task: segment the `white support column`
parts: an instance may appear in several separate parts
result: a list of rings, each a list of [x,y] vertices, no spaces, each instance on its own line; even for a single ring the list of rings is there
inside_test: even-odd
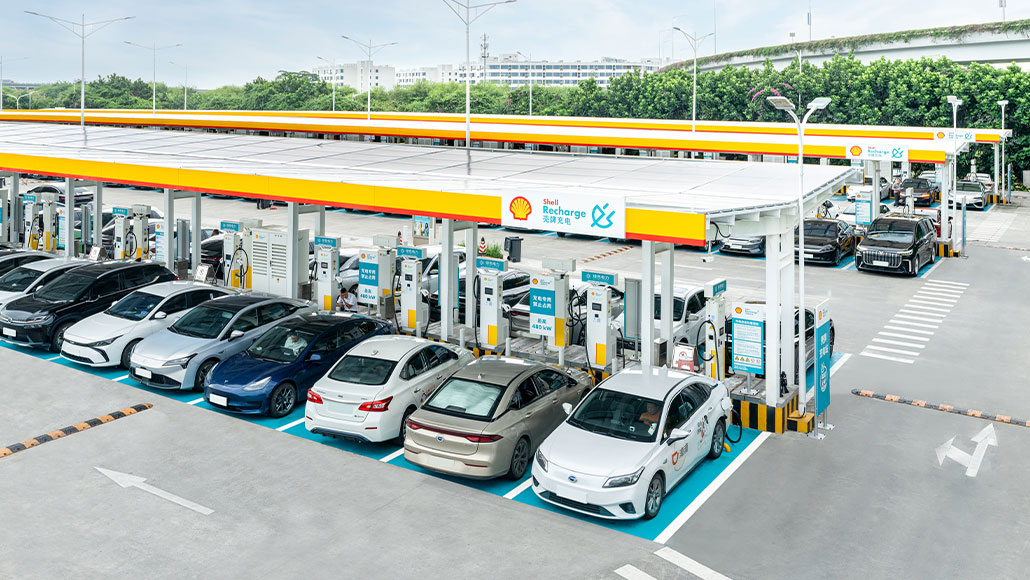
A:
[[[945,169],[945,177],[941,190],[941,219],[940,228],[941,232],[940,241],[952,242],[952,233],[949,227],[949,219],[953,216],[949,204],[950,200],[954,198],[955,178],[956,167],[957,165],[955,156],[951,156],[946,162]]]
[[[164,234],[158,241],[164,245],[163,251],[165,256],[165,264],[168,269],[175,272],[175,248],[176,246],[174,237],[176,232],[175,227],[175,194],[172,189],[166,188],[163,190],[164,198],[164,215],[163,224]]]
[[[325,236],[326,228],[325,230],[326,218],[326,210],[325,206],[317,206],[318,210],[315,223],[315,230],[314,235],[319,236]]]
[[[10,220],[13,215],[13,209],[20,193],[20,184],[21,174],[17,173],[12,173],[8,175],[10,180],[9,193],[10,206],[12,210],[12,216],[5,216],[5,220]],[[20,238],[21,234],[24,229],[24,224],[10,223],[10,241],[17,243]]]
[[[1000,168],[999,145],[994,143],[993,148],[994,170],[994,188],[991,193],[997,194],[1001,191],[1000,182]]]
[[[672,332],[673,326],[674,282],[675,277],[674,262],[674,246],[670,245],[667,249],[663,247],[661,267],[661,312],[660,335],[666,344],[666,367],[673,359],[673,347]]]
[[[781,254],[779,265],[779,280],[780,310],[782,323],[780,327],[780,344],[786,346],[780,349],[780,370],[787,370],[788,384],[799,384],[794,378],[791,369],[795,368],[794,363],[796,354],[794,348],[786,345],[793,345],[794,337],[794,328],[791,320],[795,307],[795,294],[794,290],[795,276],[795,266],[793,254],[793,240],[791,235],[784,235],[784,241],[790,241],[784,244],[787,248]],[[802,396],[799,403],[808,400]],[[803,414],[803,407],[799,406],[799,410]]]
[[[442,341],[447,341],[452,334],[454,324],[452,307],[457,294],[457,288],[454,288],[455,266],[453,258],[454,232],[454,224],[452,219],[444,219],[442,225],[441,253],[440,262],[439,298],[441,326],[440,331]],[[467,294],[472,292],[472,287],[466,287]],[[474,325],[474,319],[468,322]]]
[[[103,214],[103,184],[99,180],[96,184],[94,199],[94,204],[92,236],[92,244],[96,246],[102,246]]]
[[[75,188],[77,181],[70,178],[65,179],[66,186],[65,205],[65,232],[64,230],[65,243],[64,256],[71,258],[76,256],[75,227],[74,215],[75,205]]]
[[[478,223],[472,223],[465,231],[466,270],[465,277],[466,298],[465,309],[465,316],[466,326],[474,326],[478,307],[478,302],[474,294],[467,290],[475,287],[475,281],[477,274],[477,270],[475,264],[475,259],[478,254]],[[456,262],[455,268],[459,267]]]
[[[766,345],[765,360],[765,403],[769,406],[774,406],[778,403],[779,393],[780,358],[779,354],[780,344],[780,311],[778,306],[781,300],[780,295],[780,264],[783,253],[781,246],[783,235],[778,233],[766,235],[766,326],[765,341]]]
[[[911,162],[907,161],[901,161],[901,167],[902,173],[904,178],[912,177],[911,172]]]
[[[872,206],[871,219],[874,220],[880,215],[880,206],[882,202],[880,199],[880,190],[881,192],[880,179],[881,173],[879,163],[875,162],[867,163],[867,167],[871,175],[873,186],[873,201]]]
[[[288,202],[287,241],[287,257],[292,260],[297,254],[297,248],[296,233],[299,228],[299,219],[298,204],[295,202]],[[287,296],[290,298],[297,298],[299,281],[296,276],[296,267],[288,267],[286,279],[287,283]],[[304,263],[304,271],[307,272],[307,265]]]
[[[196,272],[201,263],[202,211],[202,194],[196,191],[192,200],[192,211],[191,228],[190,228],[192,240],[191,247],[191,260],[192,272]]]
[[[654,243],[646,240],[641,242],[642,256],[642,270],[640,306],[641,310],[640,323],[640,338],[641,366],[644,373],[649,375],[654,365],[653,355],[654,329],[654,309],[655,269],[654,264],[655,260]]]

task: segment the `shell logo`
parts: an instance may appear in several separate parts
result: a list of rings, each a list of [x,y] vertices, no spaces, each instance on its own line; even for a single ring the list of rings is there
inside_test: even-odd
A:
[[[863,151],[861,147],[856,145],[851,147],[850,152],[852,156],[859,156],[861,155]]]
[[[509,206],[509,210],[515,219],[525,221],[532,212],[532,206],[527,198],[520,196],[512,200]]]
[[[537,278],[533,278],[531,281],[532,284],[538,284],[539,282]]]
[[[937,134],[937,138],[940,139],[944,138],[945,137],[945,133],[943,132],[938,132]]]
[[[737,314],[741,314],[742,312],[742,308],[740,307],[736,307],[735,309],[735,313]]]

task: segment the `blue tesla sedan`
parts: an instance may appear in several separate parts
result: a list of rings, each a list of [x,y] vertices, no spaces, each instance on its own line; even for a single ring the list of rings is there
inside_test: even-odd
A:
[[[276,419],[291,413],[299,401],[304,401],[309,387],[325,374],[351,348],[370,336],[395,334],[394,324],[384,320],[355,314],[329,314],[313,313],[286,320],[270,329],[247,349],[218,363],[205,379],[205,398],[212,406],[243,414],[266,414]]]

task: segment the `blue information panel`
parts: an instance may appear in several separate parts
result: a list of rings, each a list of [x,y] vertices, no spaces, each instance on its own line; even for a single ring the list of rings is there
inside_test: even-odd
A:
[[[115,207],[112,211],[112,215],[129,216],[129,209],[122,207]]]
[[[764,374],[764,345],[765,313],[763,308],[752,305],[740,305],[735,307],[732,322],[732,367],[735,372],[743,372],[757,374]]]
[[[335,238],[319,236],[316,236],[314,242],[316,246],[326,246],[334,248],[337,247],[337,239]]]
[[[546,276],[538,276],[532,278],[530,292],[530,332],[541,336],[554,337],[555,333],[555,278]]]
[[[240,224],[236,222],[226,221],[220,221],[220,229],[223,231],[229,231],[238,232],[240,229]]]
[[[397,256],[401,258],[412,258],[421,260],[425,258],[425,249],[423,248],[399,246],[396,249]]]
[[[500,271],[506,271],[506,263],[504,260],[482,257],[476,257],[475,264],[477,269],[488,269]]]
[[[588,271],[585,270],[581,272],[581,278],[583,282],[601,284],[612,286],[617,285],[617,275],[612,273],[608,273]]]
[[[817,306],[815,312],[817,317],[815,331],[816,351],[815,358],[816,414],[820,415],[826,410],[830,401],[830,369],[831,365],[829,301],[827,300]]]
[[[359,261],[359,275],[358,302],[362,304],[372,305],[377,304],[378,299],[379,273],[377,261]]]

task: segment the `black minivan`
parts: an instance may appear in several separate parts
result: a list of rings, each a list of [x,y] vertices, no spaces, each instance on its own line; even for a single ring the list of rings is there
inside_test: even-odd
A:
[[[928,217],[892,213],[878,218],[869,226],[865,237],[858,246],[856,252],[856,269],[861,270],[895,272],[916,276],[923,265],[934,263],[937,249],[937,240],[936,231],[933,221]]]
[[[0,338],[7,342],[24,346],[47,347],[54,352],[60,352],[65,330],[79,320],[102,311],[138,288],[159,282],[174,280],[176,276],[162,265],[148,262],[118,262],[110,261],[82,266],[59,276],[30,295],[14,300],[0,309]]]

